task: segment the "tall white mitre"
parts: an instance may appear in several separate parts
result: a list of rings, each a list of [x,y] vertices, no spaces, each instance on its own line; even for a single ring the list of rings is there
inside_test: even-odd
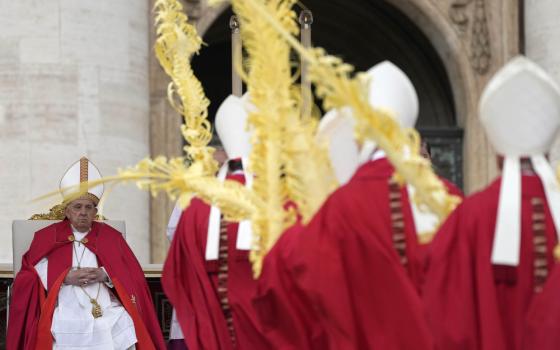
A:
[[[388,61],[384,61],[371,68],[367,73],[370,79],[369,102],[374,108],[389,112],[394,116],[403,128],[414,128],[419,112],[419,102],[417,93],[411,81],[408,77],[399,67]],[[415,230],[418,236],[431,235],[435,233],[439,221],[437,216],[429,211],[425,210],[420,210],[416,204],[411,199],[410,204],[415,226]],[[370,159],[372,151],[377,147],[374,142],[370,141],[365,143],[360,154],[360,161],[364,162]],[[410,199],[414,198],[415,188],[407,184],[407,191]],[[373,159],[379,158],[383,152],[378,151],[373,155]]]
[[[249,98],[247,93],[242,97],[230,95],[223,101],[218,110],[215,119],[215,128],[224,149],[228,156],[228,159],[245,158],[249,156],[252,147],[250,140],[251,134],[247,128],[247,124],[249,104]]]
[[[80,160],[72,164],[64,174],[60,181],[59,188],[65,202],[66,201],[71,198],[73,199],[77,193],[85,189],[80,187],[80,184],[84,184],[89,181],[94,181],[102,178],[101,174],[97,167],[89,160],[83,156]],[[90,199],[97,205],[103,194],[104,190],[103,184],[101,184],[88,189],[87,192],[79,198],[83,197]]]
[[[247,126],[248,112],[251,108],[247,93],[242,98],[232,95],[228,96],[222,103],[217,112],[215,119],[215,129],[228,157],[228,161],[225,161],[218,173],[218,179],[224,181],[228,172],[229,163],[233,160],[238,159],[241,160],[247,188],[252,185],[252,176],[246,171],[248,158],[251,151],[251,134]],[[218,260],[219,254],[220,210],[214,206],[210,210],[205,260]],[[239,224],[236,248],[240,250],[250,250],[252,243],[252,233],[250,221],[242,221]]]
[[[335,110],[331,110],[324,115],[319,124],[316,137],[319,143],[326,143],[331,164],[339,184],[342,185],[349,181],[359,165],[358,148],[357,144],[354,138],[354,122],[349,108],[342,108]]]
[[[560,88],[546,72],[530,60],[521,55],[513,59],[495,74],[484,89],[479,106],[480,118],[489,139],[498,154],[504,157],[496,226],[491,261],[495,264],[515,266],[519,265],[521,226],[521,179],[520,158],[530,158],[534,169],[543,184],[547,202],[557,231],[560,235],[560,188],[554,172],[545,156],[550,149],[560,126]]]
[[[389,112],[397,118],[402,127],[413,128],[418,117],[419,105],[417,94],[411,81],[402,70],[389,61],[384,61],[370,68],[366,73],[370,80],[368,99],[370,104],[375,108]],[[317,135],[320,139],[327,140],[329,147],[329,155],[339,183],[343,184],[348,181],[360,164],[368,161],[376,146],[373,141],[364,141],[360,151],[355,143],[353,129],[355,125],[351,110],[348,106],[340,109],[329,111],[322,119],[319,125]]]
[[[369,93],[368,98],[370,105],[377,109],[390,112],[404,128],[414,128],[419,112],[419,102],[417,93],[411,81],[405,73],[398,67],[389,61],[384,61],[369,69],[366,73],[369,78]],[[367,161],[376,146],[371,140],[364,143],[360,155],[361,162]]]

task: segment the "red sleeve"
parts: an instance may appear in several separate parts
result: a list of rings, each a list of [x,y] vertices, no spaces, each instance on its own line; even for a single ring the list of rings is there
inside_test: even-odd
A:
[[[267,338],[276,349],[308,349],[313,348],[313,344],[320,343],[322,335],[319,324],[314,317],[312,308],[302,290],[297,287],[292,274],[291,255],[297,252],[297,239],[303,228],[298,225],[286,231],[265,258],[261,275],[258,282],[256,298],[253,303],[262,327],[263,332]],[[302,266],[302,269],[298,269],[298,275],[307,274],[306,268]]]
[[[431,245],[428,261],[428,270],[424,287],[423,296],[428,322],[438,349],[479,349],[478,338],[478,324],[476,316],[476,294],[473,276],[474,261],[470,253],[469,234],[468,230],[461,229],[461,224],[465,224],[462,219],[464,206],[460,206],[450,216],[440,229]]]
[[[195,199],[183,213],[179,222],[165,262],[162,277],[162,285],[166,294],[174,308],[189,350],[206,349],[231,349],[231,342],[224,318],[213,288],[207,274],[203,252],[204,245],[201,241],[206,232],[202,232],[206,226],[202,221],[208,219],[209,207]]]

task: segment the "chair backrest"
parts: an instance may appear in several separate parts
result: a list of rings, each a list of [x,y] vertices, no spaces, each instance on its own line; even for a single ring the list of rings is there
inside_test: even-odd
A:
[[[35,233],[39,230],[59,221],[60,220],[14,220],[12,223],[12,236],[13,258],[13,270],[14,276],[18,273],[21,268],[22,255],[28,250]],[[126,239],[126,228],[125,221],[117,220],[108,220],[103,222],[111,226],[123,234]]]

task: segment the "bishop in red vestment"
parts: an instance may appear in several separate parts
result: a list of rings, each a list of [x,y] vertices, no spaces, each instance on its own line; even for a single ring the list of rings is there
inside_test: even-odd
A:
[[[175,309],[177,318],[183,332],[185,342],[190,350],[204,349],[209,350],[217,349],[224,350],[240,349],[245,350],[272,349],[258,329],[258,323],[251,301],[255,291],[256,282],[253,278],[251,265],[248,256],[251,243],[250,222],[234,223],[224,221],[217,208],[210,207],[198,199],[194,199],[183,213],[179,221],[164,267],[162,282],[166,294]],[[236,181],[250,185],[250,175],[245,172],[245,160],[250,150],[250,136],[245,130],[247,114],[240,98],[230,95],[221,105],[216,116],[216,129],[224,148],[230,159],[224,165],[218,174],[218,178]]]
[[[558,268],[552,253],[558,242],[557,236],[560,220],[560,193],[555,175],[543,154],[549,150],[560,125],[560,89],[544,71],[524,57],[517,57],[500,70],[488,84],[481,98],[480,116],[489,138],[497,152],[502,156],[502,175],[485,189],[467,198],[446,221],[432,244],[429,256],[429,266],[424,293],[425,310],[438,350],[496,350],[559,349],[558,322],[553,326],[552,320],[559,321],[557,294],[552,298],[550,293],[559,292]]]
[[[391,180],[395,169],[379,150],[359,168],[348,183],[333,193],[308,225],[294,227],[284,233],[265,259],[255,304],[265,333],[277,349],[431,349],[431,338],[423,315],[418,289],[423,277],[424,254],[415,230],[406,187],[401,188]],[[383,62],[371,71],[377,85],[372,100],[375,104],[395,111],[401,123],[408,126],[413,125],[418,112],[417,96],[411,83],[400,69],[388,62]]]

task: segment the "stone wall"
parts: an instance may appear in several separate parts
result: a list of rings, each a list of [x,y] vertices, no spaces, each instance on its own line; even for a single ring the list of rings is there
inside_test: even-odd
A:
[[[106,176],[116,173],[117,167],[135,163],[149,154],[149,128],[150,114],[148,55],[150,55],[148,30],[150,11],[148,0],[105,0],[87,1],[65,0],[0,0],[2,30],[0,34],[0,168],[0,262],[11,262],[11,220],[27,218],[32,214],[47,211],[54,201],[28,202],[33,198],[57,189],[60,178],[69,165],[84,155],[90,158]],[[127,238],[140,260],[146,263],[149,259],[149,195],[132,187],[118,187],[111,194],[104,211],[108,218],[127,220]]]
[[[541,65],[560,85],[560,23],[558,19],[560,15],[560,2],[553,0],[525,0],[525,28],[526,50],[527,56]],[[551,158],[556,165],[560,160],[560,137],[558,137],[551,153]]]

